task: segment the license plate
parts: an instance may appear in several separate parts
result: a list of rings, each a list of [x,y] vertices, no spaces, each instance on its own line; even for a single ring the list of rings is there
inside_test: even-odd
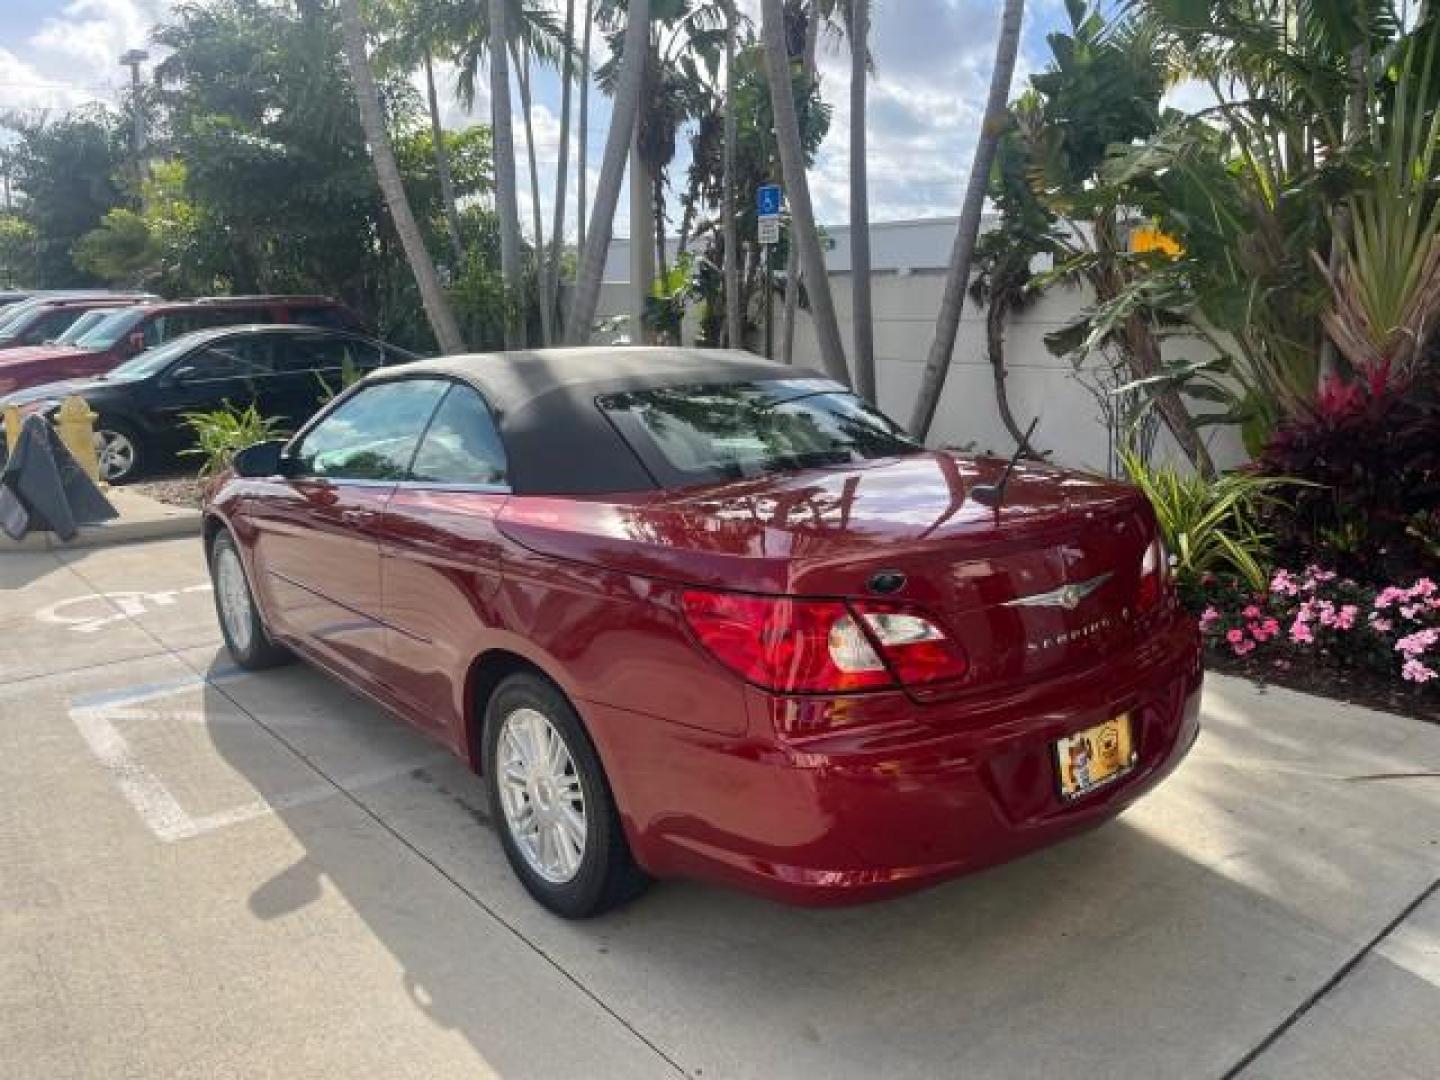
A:
[[[1114,718],[1061,739],[1054,743],[1061,796],[1067,800],[1079,798],[1124,776],[1136,762],[1129,714],[1122,714]]]

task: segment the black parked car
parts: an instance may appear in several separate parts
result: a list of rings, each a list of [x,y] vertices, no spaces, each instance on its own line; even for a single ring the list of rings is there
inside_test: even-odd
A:
[[[414,354],[356,333],[295,325],[264,324],[199,330],[141,353],[100,377],[38,385],[0,398],[0,406],[17,404],[25,415],[36,411],[51,416],[65,397],[80,394],[95,413],[101,477],[113,483],[126,481],[194,444],[194,435],[183,414],[213,410],[227,403],[243,408],[253,403],[262,416],[276,418],[283,429],[294,430],[342,387],[345,380],[380,367],[418,359]]]

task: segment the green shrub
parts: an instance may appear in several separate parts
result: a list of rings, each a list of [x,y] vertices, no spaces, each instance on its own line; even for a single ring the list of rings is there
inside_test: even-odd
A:
[[[209,411],[183,414],[182,418],[195,434],[197,445],[181,453],[204,458],[198,475],[203,478],[215,475],[229,466],[235,454],[251,445],[281,437],[278,419],[261,417],[254,404],[241,408],[226,402],[221,408]]]
[[[1120,455],[1128,478],[1147,496],[1156,514],[1161,532],[1172,556],[1181,597],[1192,597],[1202,575],[1209,573],[1232,573],[1241,577],[1252,589],[1261,590],[1267,585],[1272,535],[1259,524],[1263,511],[1283,508],[1287,504],[1274,491],[1296,481],[1244,472],[1225,473],[1213,481],[1169,466],[1151,466],[1131,452]]]

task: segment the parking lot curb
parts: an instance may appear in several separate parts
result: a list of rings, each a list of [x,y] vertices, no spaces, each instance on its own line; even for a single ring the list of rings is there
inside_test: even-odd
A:
[[[0,553],[52,551],[110,546],[161,539],[175,538],[201,534],[202,516],[199,510],[172,505],[122,490],[112,490],[106,495],[119,513],[118,517],[108,522],[91,526],[82,526],[76,536],[68,541],[62,541],[52,533],[34,533],[19,542],[0,534]]]

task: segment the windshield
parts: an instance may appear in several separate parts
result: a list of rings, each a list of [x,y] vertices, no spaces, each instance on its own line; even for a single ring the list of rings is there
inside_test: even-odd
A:
[[[23,301],[5,309],[0,315],[0,336],[5,335],[12,326],[16,325],[41,305],[39,300],[33,300]]]
[[[111,381],[132,381],[148,377],[160,371],[177,358],[193,349],[196,343],[189,334],[165,344],[140,353],[111,370],[104,378]]]
[[[807,468],[839,466],[918,452],[923,448],[892,421],[849,391],[829,380],[801,379],[724,385],[655,388],[603,396],[597,402],[653,472],[667,486],[711,482]]]
[[[142,311],[131,309],[126,309],[110,314],[87,333],[73,342],[78,347],[91,350],[104,350],[113,346],[138,325],[144,315]]]
[[[65,345],[73,344],[82,336],[90,330],[96,327],[98,323],[114,314],[114,310],[98,309],[84,313],[63,332],[53,339],[53,343]]]

